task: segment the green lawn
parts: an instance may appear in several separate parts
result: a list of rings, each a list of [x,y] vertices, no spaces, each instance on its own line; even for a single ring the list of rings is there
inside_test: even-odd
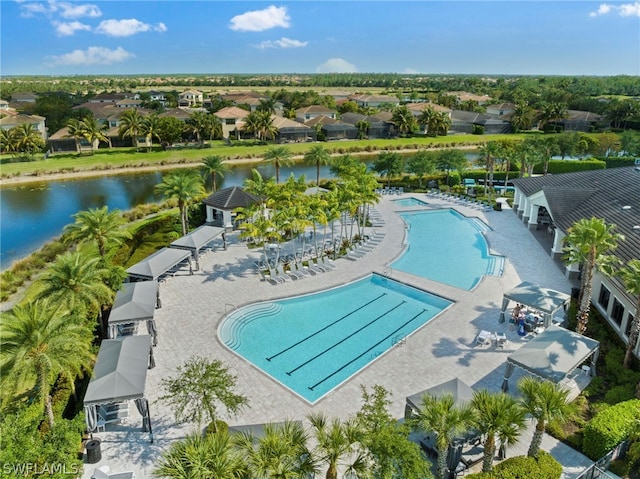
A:
[[[103,170],[126,167],[146,166],[160,164],[198,163],[204,156],[219,155],[229,160],[252,159],[259,161],[265,151],[274,145],[229,146],[220,141],[212,141],[209,148],[178,149],[163,151],[157,147],[152,152],[142,151],[137,152],[134,148],[99,149],[93,154],[54,154],[45,160],[41,154],[36,161],[9,163],[6,155],[0,156],[1,176],[8,177],[21,175],[28,176],[35,176],[52,173],[92,170]],[[321,143],[334,154],[340,154],[365,150],[374,152],[378,150],[411,148],[415,145],[427,147],[448,147],[477,145],[481,143],[503,139],[520,140],[525,138],[527,134],[511,134],[507,135],[458,135],[432,138],[426,137],[362,140]],[[296,155],[303,155],[314,143],[295,143],[285,145]]]

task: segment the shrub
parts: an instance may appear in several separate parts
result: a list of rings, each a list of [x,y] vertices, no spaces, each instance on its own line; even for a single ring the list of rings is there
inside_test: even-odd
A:
[[[218,419],[210,422],[207,426],[205,431],[206,435],[218,433],[226,434],[229,428],[228,424],[222,420]]]
[[[539,451],[538,457],[518,456],[507,459],[495,466],[492,472],[488,473],[479,473],[471,474],[465,477],[471,479],[525,479],[529,478],[544,479],[559,479],[563,473],[561,464],[557,461],[549,454],[544,451]]]
[[[619,403],[604,410],[597,414],[586,426],[584,430],[584,439],[583,443],[584,453],[592,459],[595,460],[599,459],[627,438],[637,417],[640,417],[640,400],[635,399]]]
[[[636,382],[626,384],[614,386],[606,392],[604,399],[605,399],[605,402],[612,405],[635,398]]]

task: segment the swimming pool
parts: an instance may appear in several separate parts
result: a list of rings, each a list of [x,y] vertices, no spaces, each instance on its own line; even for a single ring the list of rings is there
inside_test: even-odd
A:
[[[490,228],[480,220],[475,218],[467,218],[452,209],[400,213],[408,227],[408,247],[402,256],[391,265],[392,268],[470,291],[477,285],[484,275],[501,275],[504,265],[504,257],[490,255],[488,245],[482,233]]]
[[[373,274],[358,281],[317,293],[250,305],[233,312],[223,320],[218,329],[219,338],[230,349],[312,404],[341,384],[391,348],[405,344],[407,337],[451,305],[451,301],[379,275]]]
[[[413,197],[408,197],[410,198],[405,198],[394,200],[392,201],[398,205],[403,207],[424,206],[428,205],[428,203]]]

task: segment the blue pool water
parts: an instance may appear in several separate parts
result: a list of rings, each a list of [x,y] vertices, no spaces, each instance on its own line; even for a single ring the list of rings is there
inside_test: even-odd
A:
[[[405,344],[407,337],[452,304],[448,300],[375,274],[347,285],[317,293],[275,301],[259,303],[238,309],[225,318],[219,327],[218,334],[224,344],[267,374],[312,404],[391,348]]]
[[[428,203],[413,197],[408,197],[410,198],[405,198],[401,199],[393,200],[397,205],[404,207],[423,206],[428,205]]]
[[[504,257],[490,255],[488,246],[482,232],[489,229],[482,221],[471,218],[467,218],[452,209],[401,213],[402,217],[408,226],[408,247],[404,254],[392,264],[392,268],[466,290],[474,289],[484,275],[500,275],[503,268]]]

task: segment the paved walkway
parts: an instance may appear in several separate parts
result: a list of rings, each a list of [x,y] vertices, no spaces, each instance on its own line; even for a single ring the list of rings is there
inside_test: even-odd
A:
[[[280,285],[262,281],[255,271],[254,262],[261,255],[261,250],[250,250],[232,235],[230,245],[226,251],[219,249],[205,256],[197,273],[176,276],[160,286],[162,308],[156,311],[159,344],[154,351],[157,366],[148,372],[146,395],[150,400],[155,442],[150,444],[148,434],[140,432],[141,420],[134,406],[128,425],[110,425],[106,431],[94,435],[102,440],[102,460],[96,465],[85,464],[84,477],[88,479],[96,466],[107,465],[115,472],[133,470],[138,479],[149,477],[161,454],[175,440],[182,438],[196,427],[192,424],[176,424],[170,410],[157,398],[161,396],[160,379],[175,374],[176,368],[194,354],[222,360],[238,378],[238,392],[248,397],[249,406],[236,417],[222,417],[232,425],[245,425],[303,418],[311,412],[323,412],[331,416],[348,417],[361,408],[361,386],[381,385],[392,392],[390,412],[399,419],[404,415],[405,397],[458,376],[475,389],[500,390],[506,356],[524,343],[506,323],[498,322],[503,293],[524,279],[569,293],[571,285],[549,256],[512,211],[485,212],[421,195],[414,195],[429,203],[428,208],[453,207],[465,215],[479,217],[491,227],[486,236],[493,253],[504,255],[507,259],[503,275],[499,277],[485,277],[473,291],[465,291],[394,270],[389,271],[388,265],[402,253],[405,243],[405,226],[396,211],[415,209],[399,207],[387,196],[375,207],[384,219],[385,239],[374,250],[360,260],[337,259],[337,270]],[[409,337],[403,346],[392,349],[312,406],[227,349],[217,338],[217,327],[225,314],[233,309],[256,301],[269,300],[315,291],[346,283],[373,272],[388,273],[394,278],[417,286],[455,301],[454,305]],[[591,463],[587,458],[547,436],[542,445],[564,465],[566,478],[571,477]],[[474,346],[475,337],[481,329],[507,334],[509,342],[505,349]],[[520,446],[509,449],[509,456],[525,453],[531,436],[524,435]],[[517,369],[512,379],[514,385],[519,377]]]

